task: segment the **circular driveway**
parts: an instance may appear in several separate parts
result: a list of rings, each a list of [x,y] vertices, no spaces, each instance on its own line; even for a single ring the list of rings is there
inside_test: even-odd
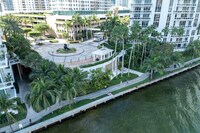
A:
[[[92,52],[98,50],[97,46],[101,43],[95,42],[92,41],[94,40],[90,40],[83,42],[75,44],[68,44],[69,48],[73,48],[72,47],[77,49],[77,51],[76,53],[64,54],[56,54],[56,50],[59,48],[63,48],[63,47],[66,42],[65,40],[59,39],[59,43],[50,43],[47,41],[43,41],[44,45],[38,46],[40,45],[33,45],[32,49],[33,48],[36,51],[44,58],[55,62],[56,63],[63,63],[85,60],[92,57]]]

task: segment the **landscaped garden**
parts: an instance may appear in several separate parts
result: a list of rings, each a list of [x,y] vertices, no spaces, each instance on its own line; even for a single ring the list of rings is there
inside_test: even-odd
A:
[[[53,62],[42,58],[39,54],[31,49],[30,43],[26,38],[25,29],[23,33],[18,23],[18,19],[13,18],[9,16],[5,16],[0,18],[0,21],[4,24],[0,26],[3,27],[6,39],[6,43],[9,53],[15,53],[20,59],[22,65],[31,68],[30,80],[32,81],[30,85],[30,92],[26,97],[26,103],[30,106],[37,112],[47,109],[52,105],[59,104],[60,101],[69,101],[70,105],[66,106],[43,118],[43,120],[56,116],[77,107],[79,107],[93,101],[86,99],[75,104],[74,103],[74,98],[80,96],[95,92],[116,84],[137,78],[137,75],[130,73],[119,75],[111,80],[112,72],[109,70],[103,71],[100,69],[94,70],[88,73],[84,72],[77,68],[66,68],[62,65],[57,65]],[[112,92],[115,94],[156,78],[164,74],[164,69],[176,65],[180,64],[187,60],[193,59],[200,56],[200,41],[198,40],[191,42],[184,52],[174,52],[175,45],[165,42],[161,39],[166,32],[171,35],[182,36],[184,32],[182,28],[164,29],[161,33],[157,32],[155,26],[150,26],[143,28],[136,22],[131,28],[131,34],[129,34],[129,30],[125,22],[120,19],[120,17],[109,17],[111,18],[102,24],[102,29],[109,38],[108,44],[103,44],[106,46],[114,50],[114,55],[122,51],[126,51],[124,55],[119,59],[121,71],[125,67],[129,69],[133,69],[135,68],[144,72],[150,72],[150,79],[145,80],[130,86]],[[48,28],[46,25],[42,24],[34,27],[36,31],[29,32],[29,35],[37,39],[42,34],[44,35]],[[19,111],[21,112],[17,116],[10,114],[17,120],[25,118],[26,112]],[[97,65],[108,61],[112,59],[112,58],[95,63],[82,66],[84,68]],[[5,121],[10,121],[7,117],[1,113],[1,120],[5,120],[1,127],[6,125]],[[11,100],[4,97],[0,96],[5,102],[10,102]],[[59,53],[65,52],[63,48],[58,51]],[[70,53],[77,52],[73,49],[67,53]],[[130,44],[132,41],[141,43],[135,44]],[[59,40],[51,40],[52,43],[55,43]],[[23,107],[25,106],[18,103],[18,105]],[[0,104],[1,107],[4,104]]]
[[[75,48],[71,48],[68,50],[62,49],[64,48],[60,48],[56,50],[57,53],[64,54],[72,53],[76,53],[77,50]]]

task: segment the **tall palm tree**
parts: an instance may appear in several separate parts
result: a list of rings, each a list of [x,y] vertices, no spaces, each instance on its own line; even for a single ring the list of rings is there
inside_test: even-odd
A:
[[[86,30],[86,39],[88,39],[88,32],[89,20],[88,18],[84,16],[83,19],[83,24],[86,28],[85,32]]]
[[[4,113],[2,114],[5,115],[7,121],[13,133],[14,131],[11,125],[11,124],[17,122],[17,119],[16,121],[15,117],[11,111],[11,110],[16,111],[21,111],[22,109],[14,102],[17,102],[12,99],[8,99],[8,95],[4,94],[1,94],[0,97],[0,113]]]
[[[122,43],[122,66],[121,77],[123,75],[124,63],[125,48],[125,40],[128,39],[128,27],[127,26],[122,24],[122,25],[119,26],[119,30],[120,29],[118,33],[119,33],[119,37]]]
[[[196,56],[200,56],[200,41],[198,40],[196,40],[194,41],[188,45],[186,49],[186,53],[189,53],[187,54],[192,55],[193,60]]]
[[[30,17],[28,18],[30,23],[31,23],[33,29],[35,20],[33,17]]]
[[[66,20],[64,24],[63,23],[64,28],[67,32],[68,34],[69,32],[69,31],[73,26],[73,25],[72,21]]]
[[[29,19],[25,18],[24,19],[23,17],[21,21],[24,26],[26,27],[28,26],[26,25],[30,23]]]
[[[76,80],[77,79],[73,77],[75,76],[72,76],[66,75],[62,77],[61,81],[61,85],[62,97],[63,99],[67,99],[68,101],[73,102],[75,97],[77,96],[79,90],[81,89],[80,82]]]
[[[151,57],[146,60],[145,59],[144,68],[146,68],[146,71],[150,71],[150,79],[154,78],[153,77],[153,75],[155,72],[159,72],[161,75],[163,72],[164,67],[162,63],[160,63],[160,57],[158,56],[153,56]]]
[[[58,87],[53,80],[49,80],[45,78],[38,78],[31,83],[30,95],[29,93],[26,97],[26,102],[30,105],[28,106],[32,106],[34,110],[38,112],[44,109],[46,109],[52,105],[56,103],[56,102],[61,100],[61,95],[59,90],[57,89]]]
[[[82,22],[82,16],[81,18],[80,14],[77,13],[73,15],[72,18],[73,30],[74,34],[73,39],[74,37],[74,42],[76,40],[78,32],[78,26],[80,26],[81,28]],[[76,27],[76,28],[75,29],[75,27]],[[79,28],[79,30],[80,30],[80,29]]]
[[[50,72],[56,68],[56,64],[52,62],[47,60],[43,60],[42,62],[37,65],[36,66],[32,71],[30,75],[29,74],[30,79],[35,79],[39,77],[46,77]]]

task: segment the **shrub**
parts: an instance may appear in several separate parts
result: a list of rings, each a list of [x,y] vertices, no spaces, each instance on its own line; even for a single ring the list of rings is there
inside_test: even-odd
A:
[[[56,40],[51,40],[48,42],[53,43],[58,43],[60,41]]]

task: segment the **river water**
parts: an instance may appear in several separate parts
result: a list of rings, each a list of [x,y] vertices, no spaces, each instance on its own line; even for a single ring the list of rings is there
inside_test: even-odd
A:
[[[97,109],[91,110],[72,119],[65,121],[61,124],[56,125],[41,132],[46,133],[200,133],[200,68],[198,68],[188,72],[143,89],[132,93],[131,94],[115,100],[99,107]]]

